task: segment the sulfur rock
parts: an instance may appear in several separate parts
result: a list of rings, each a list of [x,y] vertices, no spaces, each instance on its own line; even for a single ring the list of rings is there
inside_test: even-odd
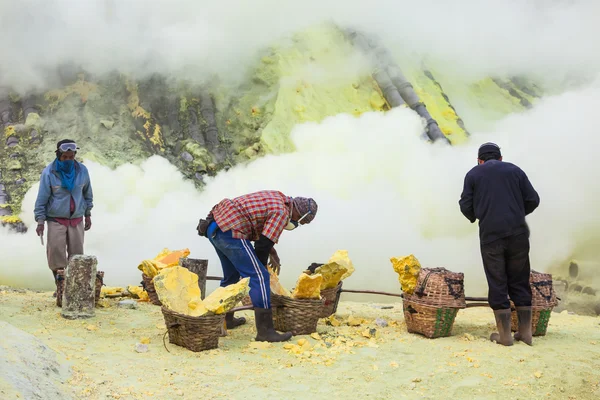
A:
[[[306,273],[302,273],[299,278],[293,291],[292,297],[298,299],[320,299],[321,286],[323,279],[322,275],[318,274],[308,275]]]
[[[149,259],[142,261],[138,267],[139,270],[149,277],[152,278],[158,274],[162,269],[180,265],[179,264],[179,258],[186,258],[190,252],[188,248],[180,250],[172,251],[165,247],[154,259]]]
[[[153,281],[155,289],[160,300],[165,307],[176,312],[192,316],[199,316],[207,313],[207,309],[203,306],[198,285],[198,275],[183,267],[176,266],[163,269],[155,277]]]
[[[348,270],[342,275],[341,280],[346,279],[354,273],[355,269],[352,262],[349,258],[347,250],[337,250],[328,261],[328,263],[335,262],[346,268]]]
[[[343,275],[349,270],[345,267],[337,262],[329,262],[315,269],[315,274],[321,274],[323,277],[323,279],[320,290],[323,290],[333,288],[337,286],[341,280]]]
[[[222,314],[228,312],[248,294],[249,290],[249,278],[243,278],[238,283],[224,287],[219,287],[206,298],[203,302],[206,309],[216,314]]]
[[[148,301],[149,299],[148,294],[142,287],[138,286],[127,286],[127,290],[131,295],[131,297],[138,299],[142,301]]]
[[[292,296],[290,292],[280,283],[278,275],[276,274],[270,266],[266,266],[270,276],[270,288],[272,293],[275,293],[279,295],[287,297],[291,297]]]
[[[408,256],[398,258],[394,257],[390,259],[393,265],[394,271],[398,273],[401,286],[403,293],[412,294],[416,286],[421,266],[416,257],[412,253]]]

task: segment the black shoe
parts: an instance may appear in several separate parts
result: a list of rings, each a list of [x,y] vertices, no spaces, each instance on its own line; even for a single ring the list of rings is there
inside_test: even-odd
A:
[[[246,319],[244,317],[236,318],[234,317],[234,313],[226,313],[225,317],[226,327],[228,329],[233,329],[246,323]]]
[[[511,310],[509,307],[508,309],[494,310],[497,328],[498,328],[498,333],[491,333],[490,340],[499,344],[506,346],[513,346],[513,338],[511,334]]]
[[[514,340],[521,341],[531,346],[532,346],[532,309],[529,305],[528,307],[516,307],[517,314],[518,318],[518,331],[514,335]]]
[[[255,340],[258,341],[275,342],[279,342],[288,341],[292,336],[292,332],[283,333],[279,333],[274,329],[273,322],[272,309],[254,308],[255,315],[257,334]]]

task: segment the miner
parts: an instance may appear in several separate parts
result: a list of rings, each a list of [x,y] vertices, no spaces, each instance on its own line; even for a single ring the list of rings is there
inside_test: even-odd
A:
[[[91,210],[93,206],[93,195],[91,182],[87,168],[75,159],[79,146],[72,140],[66,139],[58,142],[55,150],[56,158],[41,172],[40,184],[34,210],[34,214],[37,225],[36,232],[38,236],[43,236],[46,223],[48,227],[47,236],[47,260],[56,282],[57,276],[57,270],[66,268],[69,260],[73,255],[84,254],[84,231],[91,229]]]
[[[491,335],[490,340],[508,347],[514,343],[511,334],[511,312],[509,298],[514,302],[517,311],[519,328],[513,339],[532,345],[532,312],[531,307],[532,295],[530,286],[529,231],[525,218],[538,207],[540,199],[524,171],[512,163],[503,162],[500,147],[496,144],[488,142],[481,145],[478,152],[477,163],[465,176],[463,189],[459,203],[461,212],[472,223],[479,219],[479,232],[481,253],[489,290],[488,295],[489,305],[494,311],[498,332]]]
[[[257,332],[256,341],[279,342],[289,340],[293,334],[289,333],[280,334],[274,330],[270,294],[270,275],[265,267],[270,257],[275,267],[279,266],[280,261],[274,246],[278,241],[283,230],[292,230],[313,220],[317,212],[317,204],[312,198],[296,197],[292,198],[278,191],[266,190],[243,195],[232,199],[225,198],[213,207],[206,220],[201,219],[197,229],[200,236],[206,236],[214,247],[221,262],[224,277],[221,283],[223,287],[238,282],[242,278],[250,277],[250,295],[254,308]],[[246,323],[245,318],[234,318],[233,313],[227,313],[226,318],[226,328],[231,329]]]

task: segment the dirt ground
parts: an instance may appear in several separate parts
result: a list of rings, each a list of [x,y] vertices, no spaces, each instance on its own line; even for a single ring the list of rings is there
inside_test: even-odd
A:
[[[294,337],[291,342],[279,344],[262,344],[253,341],[255,333],[252,312],[241,312],[249,321],[244,327],[229,331],[229,336],[220,339],[219,349],[196,353],[163,341],[166,330],[160,308],[147,303],[138,303],[138,309],[124,309],[116,306],[118,300],[107,300],[107,308],[97,308],[95,318],[75,321],[63,319],[49,292],[17,291],[0,288],[0,319],[34,336],[58,355],[72,369],[68,378],[54,382],[65,398],[84,399],[217,399],[280,398],[284,399],[359,398],[382,399],[400,398],[439,399],[600,399],[600,318],[572,315],[566,311],[551,314],[547,336],[534,338],[533,348],[519,342],[511,347],[499,346],[487,340],[494,327],[492,311],[486,308],[474,308],[459,311],[451,337],[431,339],[407,332],[400,303],[388,304],[341,302],[333,326],[324,319],[319,322],[318,335]],[[0,371],[0,392],[2,399],[25,398],[18,386],[6,387],[7,371]],[[148,352],[136,352],[136,344],[149,339]]]

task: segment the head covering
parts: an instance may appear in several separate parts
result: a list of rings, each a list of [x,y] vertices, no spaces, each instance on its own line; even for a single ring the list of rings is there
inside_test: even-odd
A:
[[[318,205],[312,198],[298,197],[294,197],[293,202],[294,206],[300,215],[301,217],[310,211],[310,213],[301,221],[308,224],[313,220],[316,214],[318,209]]]
[[[66,144],[73,144],[75,148],[74,152],[75,151],[79,149],[79,148],[74,140],[68,139],[63,139],[57,143],[56,150],[58,152],[62,152],[60,149],[61,145]]]
[[[486,142],[479,147],[478,153],[478,157],[480,157],[484,154],[489,153],[493,153],[499,155],[497,156],[501,156],[501,152],[500,148],[497,144],[490,142]]]

